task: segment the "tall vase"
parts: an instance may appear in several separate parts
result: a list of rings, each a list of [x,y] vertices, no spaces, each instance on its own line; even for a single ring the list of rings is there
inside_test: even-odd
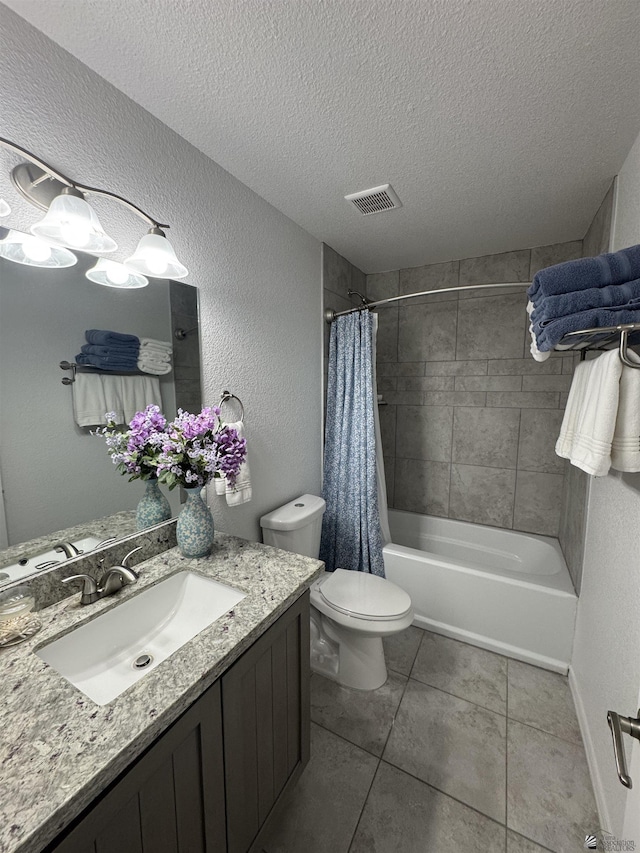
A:
[[[178,517],[176,530],[177,544],[183,556],[193,558],[206,556],[211,553],[214,539],[214,522],[209,508],[201,498],[202,486],[191,488],[185,488],[187,501]]]
[[[172,512],[169,502],[166,497],[161,491],[158,484],[157,478],[153,477],[146,480],[146,490],[136,509],[136,530],[142,530],[171,518]]]

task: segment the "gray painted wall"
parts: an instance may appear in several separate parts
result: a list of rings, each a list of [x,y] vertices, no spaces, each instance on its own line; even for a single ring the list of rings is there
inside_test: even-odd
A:
[[[640,544],[640,474],[623,474],[611,472],[607,477],[590,479],[582,588],[579,602],[570,679],[577,705],[603,828],[622,839],[624,815],[627,809],[637,815],[640,804],[637,773],[640,769],[640,745],[624,737],[628,757],[633,746],[635,761],[631,765],[634,787],[628,794],[616,778],[610,734],[606,721],[607,709],[634,717],[640,702],[640,581],[639,564]],[[618,176],[613,221],[612,250],[640,243],[640,137],[638,137]]]
[[[171,241],[190,271],[189,281],[200,288],[204,403],[216,404],[224,387],[239,395],[244,402],[254,498],[250,504],[231,509],[210,490],[209,499],[219,529],[253,539],[260,538],[259,515],[304,492],[319,492],[321,480],[321,272],[320,243],[172,131],[0,3],[0,74],[3,91],[1,113],[3,134],[83,182],[113,189],[172,225]],[[115,204],[95,202],[104,227],[118,241],[117,261],[130,255],[145,228],[138,219]],[[74,485],[90,499],[95,483],[83,482]]]
[[[580,593],[582,577],[588,494],[590,476],[575,466],[566,464],[560,518],[559,539],[576,591]],[[583,240],[583,257],[591,257],[609,251],[614,198],[614,183],[612,183],[595,216]],[[574,367],[578,362],[580,356],[574,356]]]
[[[570,384],[573,356],[555,355],[540,365],[529,354],[528,320],[525,310],[524,286],[488,295],[486,291],[464,291],[418,298],[394,307],[381,308],[378,347],[378,388],[387,403],[380,411],[389,503],[395,508],[554,536],[558,534],[565,463],[553,453]],[[582,242],[578,241],[367,276],[367,297],[377,299],[424,290],[497,282],[527,282],[538,269],[582,255]]]

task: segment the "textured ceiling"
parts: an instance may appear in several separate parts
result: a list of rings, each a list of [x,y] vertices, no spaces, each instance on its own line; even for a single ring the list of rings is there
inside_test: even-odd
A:
[[[4,0],[8,5],[318,238],[324,240],[367,273],[583,237],[612,177],[619,169],[640,127],[640,2],[632,0],[219,0]],[[342,196],[390,181],[404,203],[402,209],[363,218]]]

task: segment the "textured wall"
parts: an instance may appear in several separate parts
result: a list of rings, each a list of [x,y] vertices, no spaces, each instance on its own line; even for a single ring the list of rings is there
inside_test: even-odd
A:
[[[627,794],[615,775],[610,734],[606,722],[607,709],[634,716],[639,704],[640,674],[640,582],[639,560],[640,548],[640,475],[611,472],[606,478],[591,478],[587,521],[582,589],[579,601],[571,675],[578,706],[581,711],[581,722],[603,827],[622,838],[624,810],[639,810],[638,778],[633,778],[635,788]],[[640,136],[636,141],[617,179],[617,193],[612,244],[613,250],[640,243]],[[625,737],[625,748],[629,756],[632,745],[637,754],[638,744]]]
[[[0,74],[3,92],[1,110],[2,134],[31,149],[82,182],[108,187],[172,224],[171,238],[177,253],[190,270],[189,281],[200,288],[205,403],[216,403],[223,387],[239,395],[245,406],[254,500],[233,510],[212,494],[209,499],[220,530],[252,538],[259,537],[259,515],[303,492],[317,492],[320,486],[321,366],[321,328],[320,243],[172,131],[0,3]],[[120,244],[116,259],[128,257],[144,229],[139,220],[117,205],[95,201],[104,226]],[[89,501],[94,483],[81,483]]]
[[[378,388],[388,404],[380,409],[389,504],[400,509],[555,536],[558,531],[564,464],[553,452],[571,379],[572,357],[553,356],[541,365],[530,358],[524,287],[497,291],[466,291],[438,294],[380,309],[380,329],[378,345]],[[580,256],[582,241],[578,241],[367,276],[367,294],[372,300],[424,290],[497,282],[527,282],[539,268]]]

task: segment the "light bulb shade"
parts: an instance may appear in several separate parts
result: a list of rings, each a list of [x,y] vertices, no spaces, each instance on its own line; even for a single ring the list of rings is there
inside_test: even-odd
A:
[[[125,289],[134,289],[144,287],[148,285],[148,280],[145,276],[135,273],[128,269],[123,264],[104,258],[99,258],[95,266],[89,269],[86,273],[86,277],[90,280],[99,284],[106,286]]]
[[[0,198],[0,217],[5,217],[9,215],[11,211],[9,204],[2,198]]]
[[[35,267],[48,268],[63,268],[73,266],[77,261],[76,256],[66,248],[50,244],[34,236],[11,229],[4,238],[0,240],[0,257],[13,262]]]
[[[111,252],[117,248],[115,241],[105,233],[93,208],[81,197],[63,192],[53,200],[44,218],[31,227],[31,233],[43,239],[64,246],[99,254]]]
[[[125,265],[131,270],[146,276],[161,278],[180,279],[188,276],[188,271],[177,258],[171,244],[161,230],[156,228],[141,238],[133,255],[125,261]]]

